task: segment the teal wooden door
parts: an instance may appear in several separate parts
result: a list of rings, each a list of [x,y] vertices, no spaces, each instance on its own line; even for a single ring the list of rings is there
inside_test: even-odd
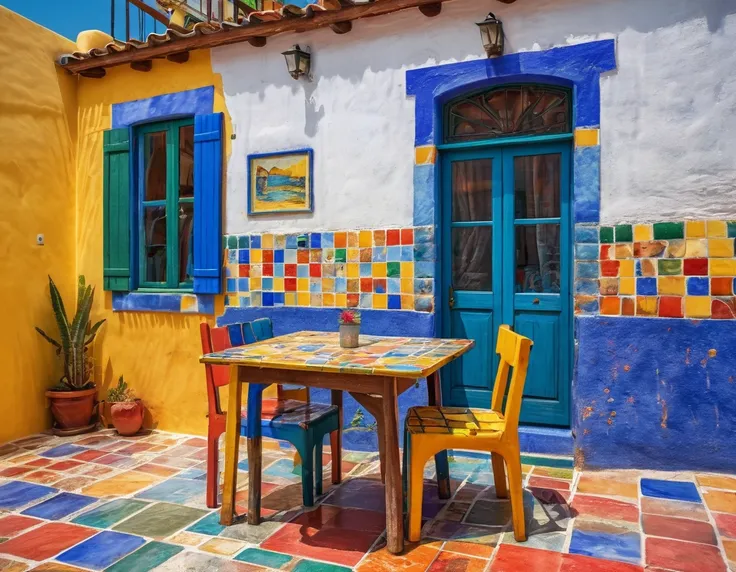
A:
[[[572,353],[571,290],[572,227],[570,216],[570,142],[540,144],[499,146],[450,151],[442,154],[442,205],[443,221],[442,244],[443,291],[446,295],[442,316],[444,335],[474,339],[477,347],[444,371],[443,392],[446,404],[489,408],[496,368],[495,337],[500,324],[508,324],[534,341],[521,418],[523,422],[568,427]]]

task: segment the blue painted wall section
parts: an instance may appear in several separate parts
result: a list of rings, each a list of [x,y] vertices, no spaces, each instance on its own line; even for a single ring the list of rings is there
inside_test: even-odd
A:
[[[214,85],[201,88],[162,95],[154,97],[121,103],[112,105],[112,128],[129,127],[138,123],[169,119],[177,117],[212,113],[214,105]]]
[[[214,295],[197,295],[186,293],[179,294],[165,293],[115,292],[112,299],[114,312],[161,312],[191,314],[203,314],[210,315],[214,314]]]
[[[577,318],[579,349],[574,387],[574,423],[576,462],[580,468],[640,468],[676,470],[736,471],[736,456],[732,455],[736,438],[736,325],[727,321],[642,318],[590,317]]]

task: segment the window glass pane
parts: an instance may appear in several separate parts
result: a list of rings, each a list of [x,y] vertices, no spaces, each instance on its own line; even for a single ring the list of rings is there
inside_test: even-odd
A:
[[[166,211],[165,207],[144,207],[144,251],[145,255],[144,268],[144,277],[146,282],[166,282],[167,278],[167,274],[166,270],[167,264],[167,242],[166,238],[167,232]]]
[[[166,147],[166,131],[146,133],[144,136],[144,170],[145,190],[144,201],[162,200],[166,200],[166,174],[167,170]]]
[[[179,127],[179,198],[189,198],[193,197],[193,166],[194,162],[193,153],[194,131],[193,125]]]
[[[179,282],[192,282],[193,253],[193,202],[182,202],[179,206]]]
[[[453,285],[454,290],[492,291],[492,227],[452,228],[452,246],[453,254],[452,263]]]
[[[515,213],[516,219],[560,217],[560,174],[561,154],[548,154],[544,155],[518,157],[514,159]]]
[[[516,227],[516,292],[543,293],[560,293],[560,224],[542,224],[540,225],[525,225]]]
[[[466,161],[457,161],[452,163],[452,218],[453,222],[468,221],[492,221],[492,161],[488,159]]]

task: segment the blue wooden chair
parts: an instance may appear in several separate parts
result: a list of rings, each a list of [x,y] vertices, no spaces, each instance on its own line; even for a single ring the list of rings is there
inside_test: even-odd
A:
[[[310,403],[308,388],[288,389],[278,385],[278,398],[264,408],[262,394],[268,385],[260,384],[248,384],[248,408],[253,414],[253,420],[242,411],[241,435],[247,436],[253,422],[260,422],[262,436],[288,441],[297,449],[302,461],[302,482],[303,502],[304,506],[313,506],[315,489],[318,496],[322,494],[323,469],[322,460],[322,450],[324,437],[329,434],[332,440],[332,481],[337,484],[341,481],[340,411],[337,406]],[[217,505],[219,436],[225,431],[226,412],[221,410],[218,387],[228,386],[230,375],[228,366],[205,365],[206,371],[209,408],[208,451],[207,464],[207,506],[214,509]],[[202,323],[200,328],[203,353],[211,353],[272,338],[273,332],[271,319],[263,318],[254,321],[212,329],[207,323]]]

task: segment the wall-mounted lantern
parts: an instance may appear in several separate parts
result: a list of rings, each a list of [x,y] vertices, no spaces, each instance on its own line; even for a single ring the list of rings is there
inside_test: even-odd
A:
[[[298,79],[302,76],[309,77],[310,67],[311,69],[311,54],[307,51],[302,50],[299,45],[294,45],[291,49],[284,52],[282,54],[285,58],[289,74],[295,79]]]
[[[485,20],[476,24],[480,29],[483,44],[488,57],[491,57],[503,55],[504,49],[504,38],[502,22],[496,18],[493,13],[489,13]]]

